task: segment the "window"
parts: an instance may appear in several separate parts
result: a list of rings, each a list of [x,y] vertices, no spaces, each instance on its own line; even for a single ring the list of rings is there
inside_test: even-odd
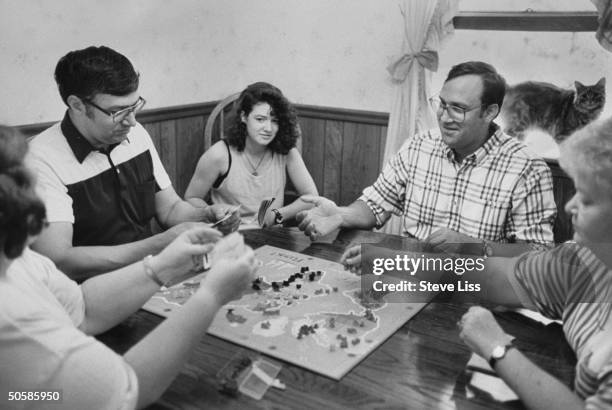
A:
[[[597,31],[597,13],[595,7],[590,0],[511,0],[501,1],[479,0],[460,0],[459,5],[460,12],[454,19],[455,29],[490,30],[526,31],[559,31],[572,32]]]

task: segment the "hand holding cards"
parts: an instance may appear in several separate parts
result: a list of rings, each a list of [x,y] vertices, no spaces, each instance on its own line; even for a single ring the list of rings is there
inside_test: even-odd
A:
[[[236,230],[240,222],[240,205],[232,207],[228,207],[225,211],[225,215],[212,224],[211,227],[216,228],[226,235]]]
[[[264,223],[266,214],[268,210],[273,203],[275,199],[274,197],[268,199],[264,199],[261,203],[259,209],[257,219],[259,226],[262,227]]]

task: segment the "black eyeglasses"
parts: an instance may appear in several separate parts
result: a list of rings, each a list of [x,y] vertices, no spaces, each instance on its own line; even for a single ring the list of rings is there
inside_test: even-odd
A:
[[[146,103],[146,101],[143,97],[139,97],[137,101],[132,105],[122,109],[115,111],[110,111],[103,108],[99,106],[92,101],[88,99],[83,99],[84,102],[94,107],[105,114],[111,117],[111,118],[114,123],[118,123],[122,121],[131,113],[135,113],[139,112],[143,108]]]
[[[486,104],[480,104],[476,106],[469,108],[465,108],[452,104],[448,104],[442,100],[441,100],[439,96],[435,96],[429,99],[431,105],[434,111],[439,118],[445,110],[448,116],[454,121],[460,123],[464,121],[466,113],[482,107],[482,106]]]

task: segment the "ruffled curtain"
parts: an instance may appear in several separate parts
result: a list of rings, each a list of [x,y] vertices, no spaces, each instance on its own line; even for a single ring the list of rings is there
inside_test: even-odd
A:
[[[602,47],[603,47],[608,51],[612,52],[612,0],[591,0],[593,4],[597,7],[598,15],[598,22],[599,26],[596,35],[596,37]]]
[[[431,95],[431,77],[438,67],[438,49],[443,39],[453,33],[452,19],[457,12],[458,0],[404,0],[400,7],[404,25],[404,35],[401,55],[395,58],[387,68],[390,74],[392,82],[396,84],[395,98],[391,109],[383,161],[384,165],[415,133],[436,127],[436,119],[427,100]],[[393,216],[382,229],[383,233],[402,234],[401,218]]]

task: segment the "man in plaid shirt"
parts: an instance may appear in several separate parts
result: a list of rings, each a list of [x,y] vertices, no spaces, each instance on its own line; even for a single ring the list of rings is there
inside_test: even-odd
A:
[[[305,198],[317,206],[298,215],[301,229],[314,240],[340,227],[368,229],[384,225],[391,213],[402,216],[405,234],[426,242],[434,249],[440,251],[490,255],[506,255],[549,245],[553,242],[552,226],[556,214],[551,173],[545,162],[528,151],[523,143],[503,133],[493,121],[499,112],[504,98],[506,83],[493,67],[483,62],[467,62],[452,67],[439,95],[430,100],[437,114],[439,129],[415,135],[387,164],[375,183],[365,189],[359,199],[347,207],[339,207],[330,200],[320,197]],[[524,243],[510,249],[506,243]]]

